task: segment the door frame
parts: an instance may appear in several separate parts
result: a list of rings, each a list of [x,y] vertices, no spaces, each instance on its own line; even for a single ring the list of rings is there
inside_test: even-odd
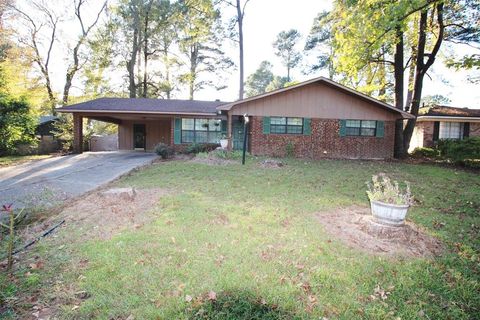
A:
[[[132,142],[133,150],[146,150],[146,135],[147,137],[146,128],[146,124],[144,123],[133,123],[132,134],[133,144]],[[140,147],[136,147],[136,143],[135,138],[137,130],[135,129],[139,127],[143,127],[143,136],[143,148]]]

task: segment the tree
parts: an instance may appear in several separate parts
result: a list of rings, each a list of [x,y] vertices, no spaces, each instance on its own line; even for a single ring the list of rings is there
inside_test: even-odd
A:
[[[10,8],[16,11],[23,19],[26,24],[28,35],[26,38],[20,37],[20,42],[33,51],[34,55],[33,60],[38,67],[43,78],[48,97],[51,113],[55,115],[56,102],[57,100],[52,85],[49,68],[52,51],[56,38],[57,30],[60,19],[58,15],[43,2],[32,1],[31,4],[32,8],[36,10],[38,15],[34,18],[18,7],[12,6]],[[43,29],[47,29],[43,38],[41,33]],[[45,51],[41,49],[45,47]]]
[[[285,77],[278,76],[274,76],[272,80],[267,86],[266,88],[266,92],[267,92],[283,88],[288,85],[289,82],[287,78]]]
[[[300,33],[296,29],[292,29],[287,31],[283,31],[278,34],[276,40],[273,44],[273,47],[276,49],[275,54],[282,59],[282,63],[287,69],[287,78],[290,82],[290,73],[291,69],[296,67],[300,62],[302,57],[300,53],[295,49],[296,44],[297,44],[301,37]]]
[[[247,5],[250,0],[246,0],[242,2],[241,0],[234,0],[230,1],[228,0],[224,0],[224,3],[234,8],[236,12],[235,18],[233,20],[233,25],[231,22],[231,26],[237,26],[238,30],[232,33],[231,38],[238,38],[239,52],[239,100],[243,99],[244,95],[244,43],[243,22],[245,14],[245,9]],[[231,31],[234,28],[230,28]]]
[[[81,29],[81,33],[72,51],[72,61],[68,68],[66,72],[64,89],[63,92],[62,104],[64,105],[68,104],[69,95],[70,89],[72,85],[72,81],[76,74],[81,68],[85,64],[80,62],[80,51],[82,47],[86,41],[89,34],[98,22],[102,13],[106,9],[107,1],[103,2],[103,4],[97,13],[94,20],[89,24],[85,24],[84,18],[82,15],[82,8],[86,1],[87,0],[74,0],[75,12],[75,16],[79,24]]]
[[[205,73],[214,73],[217,79],[221,72],[233,66],[233,62],[227,58],[221,48],[222,31],[219,24],[220,20],[219,12],[215,9],[211,0],[183,0],[178,2],[181,6],[180,13],[182,22],[179,32],[179,48],[181,52],[187,60],[188,70],[181,75],[181,80],[188,85],[189,91],[189,99],[193,100],[195,92],[207,86],[213,86],[218,90],[224,89],[225,87],[221,79],[215,82],[212,77],[206,78],[200,77]]]
[[[14,99],[4,94],[0,94],[0,156],[13,153],[16,151],[16,147],[21,144],[27,144],[29,145],[35,142],[35,119],[31,112],[30,107],[24,99]]]
[[[274,76],[271,70],[273,66],[270,62],[266,61],[262,61],[258,69],[252,74],[247,78],[246,85],[247,90],[246,92],[246,96],[249,97],[264,93],[267,87],[273,80]]]
[[[327,69],[330,78],[333,79],[335,74],[333,66],[333,56],[332,39],[333,37],[331,32],[332,28],[332,22],[330,18],[330,12],[324,11],[318,14],[315,18],[309,34],[307,37],[304,49],[307,52],[316,52],[316,64],[310,65],[306,71],[307,74],[315,72],[323,69]]]
[[[358,0],[346,2],[336,2],[331,18],[334,22],[332,29],[334,36],[335,68],[343,74],[343,79],[353,79],[353,86],[362,90],[361,84],[371,85],[373,78],[386,85],[393,81],[393,93],[395,97],[395,107],[407,110],[413,115],[417,117],[422,94],[424,77],[435,61],[443,41],[471,43],[480,39],[478,19],[472,19],[472,10],[478,13],[478,6],[475,1],[467,0],[456,1],[438,0],[392,1],[394,2]],[[395,155],[402,158],[406,155],[417,118],[408,120],[405,127],[402,121],[398,121],[396,127]],[[404,73],[408,68],[409,74],[407,92],[407,100],[405,101]]]
[[[435,95],[428,95],[423,97],[422,100],[422,104],[429,105],[447,105],[451,103],[451,99],[442,95],[438,94],[433,94]]]

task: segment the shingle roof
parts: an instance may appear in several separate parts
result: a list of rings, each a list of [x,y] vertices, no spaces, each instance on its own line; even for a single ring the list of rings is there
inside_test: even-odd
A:
[[[103,112],[107,111],[118,112],[130,112],[165,113],[169,113],[174,114],[178,113],[183,114],[217,114],[217,107],[226,103],[221,101],[209,101],[187,100],[161,99],[135,98],[99,98],[93,100],[59,108],[57,111],[62,112],[92,112],[99,111]]]
[[[48,116],[40,116],[39,119],[39,123],[40,125],[45,123],[53,121],[58,120],[58,117],[50,115],[46,115]]]
[[[443,116],[450,117],[480,117],[480,109],[459,108],[455,107],[438,105],[433,105],[435,106],[423,107],[419,110],[419,116],[432,116],[439,117]]]

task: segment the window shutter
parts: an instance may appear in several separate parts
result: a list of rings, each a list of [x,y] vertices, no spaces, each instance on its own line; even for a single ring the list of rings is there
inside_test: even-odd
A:
[[[346,136],[346,120],[339,120],[339,135],[342,137]]]
[[[464,126],[463,138],[468,138],[470,133],[470,123],[465,121]]]
[[[221,132],[225,134],[227,133],[227,120],[222,120],[221,123]]]
[[[263,117],[263,134],[270,134],[270,117]]]
[[[434,123],[433,136],[433,141],[435,142],[439,140],[439,133],[440,127],[440,123],[439,121],[435,121]]]
[[[303,121],[303,134],[306,135],[311,135],[311,119],[309,118],[304,118]]]
[[[181,144],[181,130],[182,122],[181,118],[175,118],[174,123],[174,144]]]
[[[384,136],[384,121],[377,121],[376,136],[376,137],[380,137],[383,138]]]

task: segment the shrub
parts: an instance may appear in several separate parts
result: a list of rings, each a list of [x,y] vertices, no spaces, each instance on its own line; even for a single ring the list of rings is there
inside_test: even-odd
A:
[[[162,159],[166,159],[174,155],[174,149],[170,146],[164,143],[158,143],[154,148],[154,150],[157,155],[161,156]]]
[[[228,160],[238,160],[242,158],[242,152],[237,150],[233,151],[223,150],[215,150],[211,152],[212,155],[218,158]]]
[[[193,143],[187,147],[185,151],[189,154],[197,154],[203,152],[209,152],[214,150],[220,146],[219,144],[213,143]]]
[[[295,148],[293,143],[292,142],[288,142],[285,147],[286,155],[286,156],[290,158],[294,157],[294,150]]]
[[[409,205],[413,204],[413,197],[410,190],[410,186],[408,182],[405,182],[406,186],[405,192],[401,190],[397,181],[391,181],[387,176],[382,174],[372,176],[372,182],[367,182],[367,188],[368,186],[367,194],[370,200],[386,203],[398,205]]]
[[[414,157],[422,158],[420,157],[434,158],[438,156],[439,156],[439,152],[437,149],[424,147],[418,147],[420,148],[415,148],[411,154]]]
[[[441,156],[451,160],[455,163],[460,164],[466,164],[472,160],[480,159],[480,137],[472,137],[461,140],[440,140],[438,143],[438,149]]]

